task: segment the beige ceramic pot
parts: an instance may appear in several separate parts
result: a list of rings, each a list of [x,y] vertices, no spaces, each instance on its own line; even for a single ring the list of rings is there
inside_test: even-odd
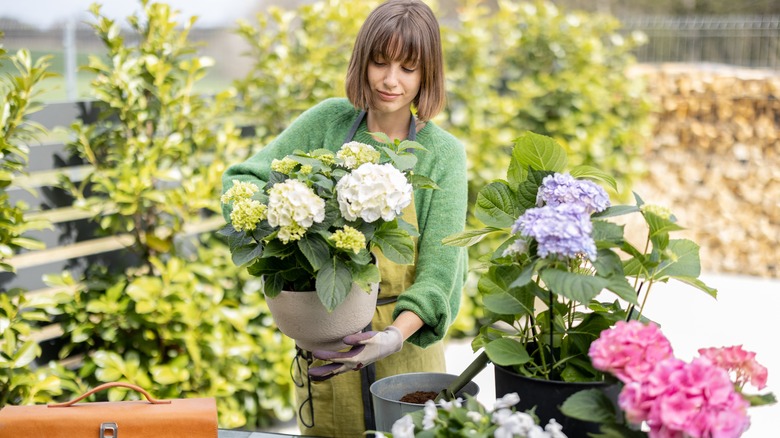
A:
[[[295,340],[298,346],[306,351],[323,350],[337,351],[349,347],[342,342],[343,337],[362,331],[371,320],[375,312],[378,289],[378,284],[373,284],[370,291],[365,291],[354,283],[352,288],[344,301],[329,313],[315,292],[299,292],[283,291],[277,296],[273,298],[265,298],[275,322],[282,333]]]

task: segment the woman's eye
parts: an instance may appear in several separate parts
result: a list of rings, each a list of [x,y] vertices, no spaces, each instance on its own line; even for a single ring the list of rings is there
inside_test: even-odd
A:
[[[413,73],[416,69],[415,67],[402,67],[405,72],[409,73]]]
[[[385,62],[382,60],[374,60],[372,61],[374,65],[381,66],[385,65]]]

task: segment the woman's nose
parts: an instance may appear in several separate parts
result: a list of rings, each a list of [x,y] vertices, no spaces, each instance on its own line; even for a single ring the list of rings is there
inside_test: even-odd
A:
[[[390,88],[395,87],[398,83],[398,76],[397,78],[398,72],[396,66],[392,66],[387,69],[384,79],[384,85]]]

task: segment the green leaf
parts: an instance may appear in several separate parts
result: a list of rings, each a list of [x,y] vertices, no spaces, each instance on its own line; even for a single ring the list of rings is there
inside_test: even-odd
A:
[[[477,196],[475,211],[475,216],[482,222],[489,227],[506,228],[510,227],[524,211],[517,198],[517,194],[509,186],[505,181],[497,181],[487,185],[480,190]]]
[[[620,225],[605,221],[595,220],[593,222],[592,220],[593,228],[591,235],[596,243],[598,248],[605,248],[617,246],[620,246],[624,240],[624,225]]]
[[[625,276],[619,275],[614,275],[608,278],[609,281],[606,288],[614,293],[622,299],[632,304],[638,305],[636,289],[629,283]]]
[[[517,166],[525,168],[529,167],[535,170],[542,170],[556,172],[561,172],[566,168],[567,162],[567,155],[565,150],[555,140],[550,137],[534,133],[530,131],[516,139],[512,154],[512,160],[517,162]]]
[[[483,304],[487,310],[500,315],[514,315],[517,317],[533,313],[533,300],[534,296],[531,294],[519,295],[515,295],[508,292],[497,292],[483,296]],[[525,301],[520,298],[526,298]]]
[[[580,391],[568,397],[560,408],[565,415],[579,420],[599,423],[616,421],[616,415],[615,408],[611,400],[600,389],[589,389]]]
[[[549,172],[532,170],[530,171],[526,180],[518,186],[517,191],[519,201],[524,210],[527,209],[536,207],[537,195],[544,178],[552,173]]]
[[[321,301],[328,311],[332,312],[338,305],[342,303],[350,291],[352,284],[352,275],[346,264],[337,258],[332,258],[329,263],[322,266],[316,277],[316,291]]]
[[[468,230],[446,237],[442,241],[443,244],[453,246],[466,247],[471,246],[483,240],[488,235],[495,232],[504,231],[500,228],[492,227],[486,227],[486,228],[475,230]]]
[[[485,351],[492,362],[498,365],[505,366],[520,365],[529,362],[531,358],[522,343],[516,340],[508,338],[500,338],[488,343],[485,347]]]
[[[587,178],[603,182],[610,186],[614,191],[618,191],[616,180],[608,173],[592,166],[584,165],[579,165],[570,170],[571,175],[576,178]]]
[[[594,213],[592,216],[593,219],[598,219],[619,216],[639,212],[640,210],[638,207],[629,205],[615,205],[617,206],[612,206],[603,211],[598,213]]]
[[[352,281],[358,284],[363,290],[369,290],[372,283],[379,283],[381,280],[380,272],[377,266],[374,264],[357,265],[353,264],[351,265],[352,277]]]
[[[717,299],[717,289],[712,288],[708,286],[702,281],[700,279],[696,278],[677,276],[675,279],[679,281],[690,285],[705,292],[711,296]]]
[[[701,270],[699,252],[699,246],[693,241],[687,239],[671,240],[668,246],[662,253],[662,262],[651,276],[657,280],[662,280],[666,278],[686,277],[695,278],[699,276]]]
[[[253,261],[263,255],[263,251],[264,247],[260,244],[254,243],[254,244],[243,246],[235,249],[232,253],[232,259],[234,263],[238,266],[243,266]]]
[[[411,154],[398,154],[394,152],[394,151],[387,147],[380,148],[386,153],[392,163],[394,167],[403,172],[408,171],[413,169],[417,162],[417,157]]]
[[[553,292],[566,298],[581,303],[588,303],[609,284],[608,280],[603,278],[569,272],[556,269],[546,269],[541,272],[541,278],[544,282]]]
[[[31,340],[24,343],[14,354],[13,359],[12,368],[21,368],[25,367],[35,360],[35,359],[41,352],[40,346],[36,342]]]
[[[414,244],[410,236],[405,230],[398,228],[393,228],[386,223],[378,229],[376,231],[372,240],[380,249],[383,255],[391,261],[398,264],[406,265],[414,263]]]
[[[678,225],[670,219],[667,219],[650,212],[644,210],[643,215],[650,231],[650,236],[652,237],[663,234],[667,234],[673,231],[683,230],[684,228]]]
[[[751,407],[770,405],[774,404],[777,402],[776,398],[773,393],[759,394],[749,394],[741,393],[742,398],[749,402]]]
[[[322,236],[315,234],[306,234],[297,243],[298,247],[316,272],[318,269],[330,260],[330,247]]]
[[[411,174],[409,179],[414,189],[432,189],[437,190],[441,188],[431,179],[422,175],[416,174]]]

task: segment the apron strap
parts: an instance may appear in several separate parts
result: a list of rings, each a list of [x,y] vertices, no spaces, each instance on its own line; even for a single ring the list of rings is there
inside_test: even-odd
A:
[[[376,430],[376,423],[373,410],[373,403],[370,391],[370,387],[376,380],[376,368],[374,362],[359,370],[361,382],[361,395],[363,404],[364,420],[365,430]],[[348,132],[343,143],[351,142],[365,117],[367,113],[364,109],[361,111]],[[413,141],[416,139],[416,131],[415,118],[412,114],[410,118],[410,125],[407,139]],[[392,303],[396,301],[398,297],[390,297],[377,300],[377,305],[384,305]],[[369,331],[373,329],[370,321],[363,331]]]

